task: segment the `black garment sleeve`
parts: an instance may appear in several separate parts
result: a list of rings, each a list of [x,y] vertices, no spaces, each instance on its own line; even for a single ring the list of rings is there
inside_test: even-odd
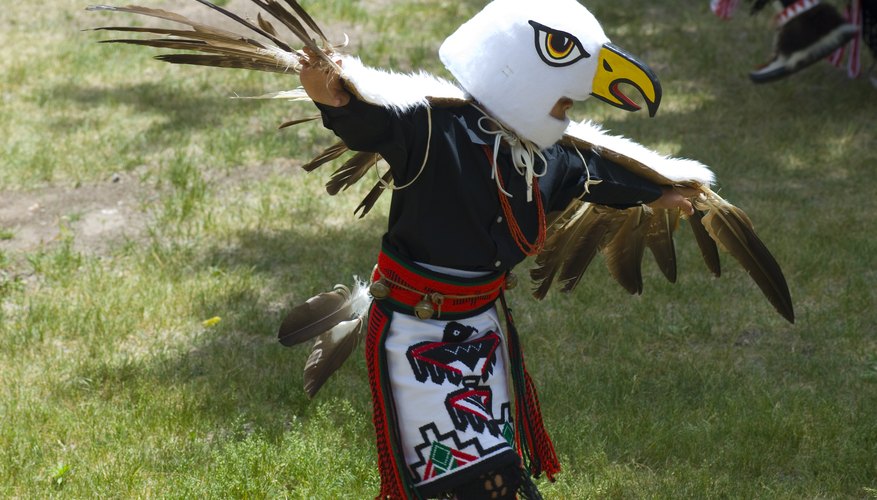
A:
[[[585,201],[621,209],[652,202],[662,195],[662,187],[633,173],[619,165],[590,151],[578,152],[574,149],[556,145],[552,151],[545,151],[550,155],[548,172],[551,185],[551,204],[546,208],[550,211],[562,210],[575,198],[580,198]],[[584,191],[587,182],[587,192]]]
[[[333,131],[350,149],[355,151],[378,152],[384,147],[385,143],[392,140],[393,133],[392,121],[389,110],[365,103],[352,97],[347,105],[340,107],[333,107],[318,103],[314,103],[321,112],[324,127]]]
[[[419,115],[416,110],[402,113],[367,103],[353,97],[346,106],[333,107],[315,103],[321,112],[324,127],[333,131],[345,144],[350,150],[379,153],[390,166],[395,180],[399,183],[408,177],[409,164],[408,166],[409,149],[415,144],[420,129],[418,125]]]
[[[590,174],[591,180],[599,180],[599,184],[591,184],[583,199],[588,202],[605,205],[616,208],[626,208],[655,201],[663,194],[662,187],[638,176],[621,166],[596,154],[592,154],[587,160],[587,167]]]

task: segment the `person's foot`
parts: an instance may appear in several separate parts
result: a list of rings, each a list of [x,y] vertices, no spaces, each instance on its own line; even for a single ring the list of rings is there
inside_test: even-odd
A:
[[[826,57],[839,48],[843,46],[858,34],[858,27],[845,21],[835,8],[826,4],[820,4],[818,0],[799,0],[779,13],[777,17],[778,31],[775,42],[775,54],[773,58],[750,73],[750,77],[754,83],[765,83],[777,80],[797,72]]]

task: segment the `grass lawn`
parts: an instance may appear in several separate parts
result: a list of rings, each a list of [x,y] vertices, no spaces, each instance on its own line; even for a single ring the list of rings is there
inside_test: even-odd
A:
[[[388,204],[387,196],[361,221],[352,214],[370,184],[328,197],[323,188],[330,171],[306,174],[297,167],[334,139],[315,124],[277,131],[284,120],[315,114],[310,104],[228,99],[292,88],[299,84],[290,76],[168,65],[152,59],[153,49],[96,43],[109,35],[84,29],[140,21],[128,15],[86,12],[87,0],[46,0],[42,2],[3,2],[0,24],[0,320],[0,497],[371,498],[379,489],[365,360],[356,354],[311,401],[301,388],[308,347],[282,348],[274,337],[285,310],[317,293],[367,274],[375,261]],[[588,4],[614,42],[646,61],[661,78],[665,97],[656,118],[620,111],[591,99],[572,112],[664,153],[697,159],[715,169],[720,194],[750,214],[760,235],[785,270],[798,316],[793,326],[777,315],[742,269],[725,254],[722,278],[711,278],[686,227],[677,238],[681,274],[675,286],[666,282],[652,261],[645,264],[645,294],[630,297],[596,261],[577,290],[536,302],[522,286],[510,293],[528,361],[564,470],[555,483],[539,482],[546,498],[877,498],[877,224],[877,128],[877,90],[865,79],[851,80],[824,61],[785,81],[755,87],[746,73],[770,54],[769,13],[722,22],[708,11],[708,1],[589,0]],[[336,36],[351,34],[350,49],[371,64],[402,70],[421,68],[446,76],[435,54],[439,42],[483,2],[334,0],[301,2]],[[215,14],[193,1],[142,1],[215,22]],[[230,0],[221,4],[255,16],[247,1]]]

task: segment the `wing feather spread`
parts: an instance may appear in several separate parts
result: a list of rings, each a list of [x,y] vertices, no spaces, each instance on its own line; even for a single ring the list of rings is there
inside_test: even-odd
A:
[[[717,278],[721,273],[718,248],[730,254],[747,272],[768,300],[784,319],[794,323],[794,310],[788,286],[779,264],[758,236],[750,219],[741,209],[731,204],[710,189],[713,177],[706,167],[695,161],[662,156],[624,138],[610,136],[592,124],[584,123],[570,127],[562,142],[568,146],[595,152],[619,166],[658,184],[690,188],[698,194],[693,199],[695,214],[683,217],[678,210],[652,209],[646,206],[618,209],[574,201],[549,229],[544,250],[536,259],[531,275],[534,285],[532,294],[538,299],[544,298],[555,280],[565,292],[573,290],[597,253],[601,253],[611,274],[620,285],[632,294],[640,294],[643,290],[641,266],[645,248],[649,248],[664,276],[671,282],[675,282],[677,275],[674,235],[682,218],[687,218],[707,267]]]
[[[643,293],[641,266],[645,248],[649,249],[667,280],[676,281],[677,267],[673,237],[682,217],[687,219],[708,269],[717,277],[721,274],[718,247],[730,253],[745,269],[778,312],[791,323],[795,319],[788,287],[779,265],[757,235],[747,215],[708,188],[715,181],[710,169],[696,161],[664,156],[623,137],[610,135],[591,122],[573,123],[560,143],[599,155],[655,184],[696,189],[695,215],[684,217],[677,211],[657,210],[642,206],[620,210],[575,200],[551,225],[543,252],[537,258],[531,273],[536,298],[544,298],[554,282],[560,283],[562,292],[574,289],[597,254],[601,252],[612,275],[631,294]],[[91,6],[88,10],[123,12],[160,19],[190,27],[186,29],[139,27],[103,27],[98,30],[160,35],[151,39],[117,39],[104,42],[134,44],[184,52],[156,56],[165,62],[297,74],[306,55],[281,39],[275,24],[258,13],[256,20],[247,20],[206,0],[196,1],[231,19],[252,34],[246,36],[190,20],[184,16],[163,10],[137,6],[115,7],[103,5]],[[357,57],[338,55],[320,27],[295,0],[251,0],[320,59],[317,64],[337,74],[346,88],[363,101],[398,111],[418,106],[458,106],[468,104],[468,97],[457,85],[425,73],[401,74],[366,67]],[[381,158],[375,153],[353,153],[327,182],[327,191],[333,195],[359,181]],[[374,206],[379,196],[393,184],[389,170],[383,174],[355,211],[361,218]],[[302,167],[308,172],[345,156],[350,150],[340,142],[323,151]],[[258,97],[302,100],[307,98],[299,88]],[[280,128],[310,121],[315,117],[286,121]]]

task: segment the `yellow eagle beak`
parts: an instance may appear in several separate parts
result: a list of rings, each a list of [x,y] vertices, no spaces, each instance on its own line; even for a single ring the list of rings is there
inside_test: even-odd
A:
[[[657,77],[652,70],[625,51],[611,43],[603,44],[598,56],[598,69],[593,81],[591,94],[601,100],[619,108],[630,111],[637,111],[641,107],[619,90],[619,84],[626,83],[636,88],[644,96],[650,116],[654,116],[658,108],[661,99],[662,89]]]

